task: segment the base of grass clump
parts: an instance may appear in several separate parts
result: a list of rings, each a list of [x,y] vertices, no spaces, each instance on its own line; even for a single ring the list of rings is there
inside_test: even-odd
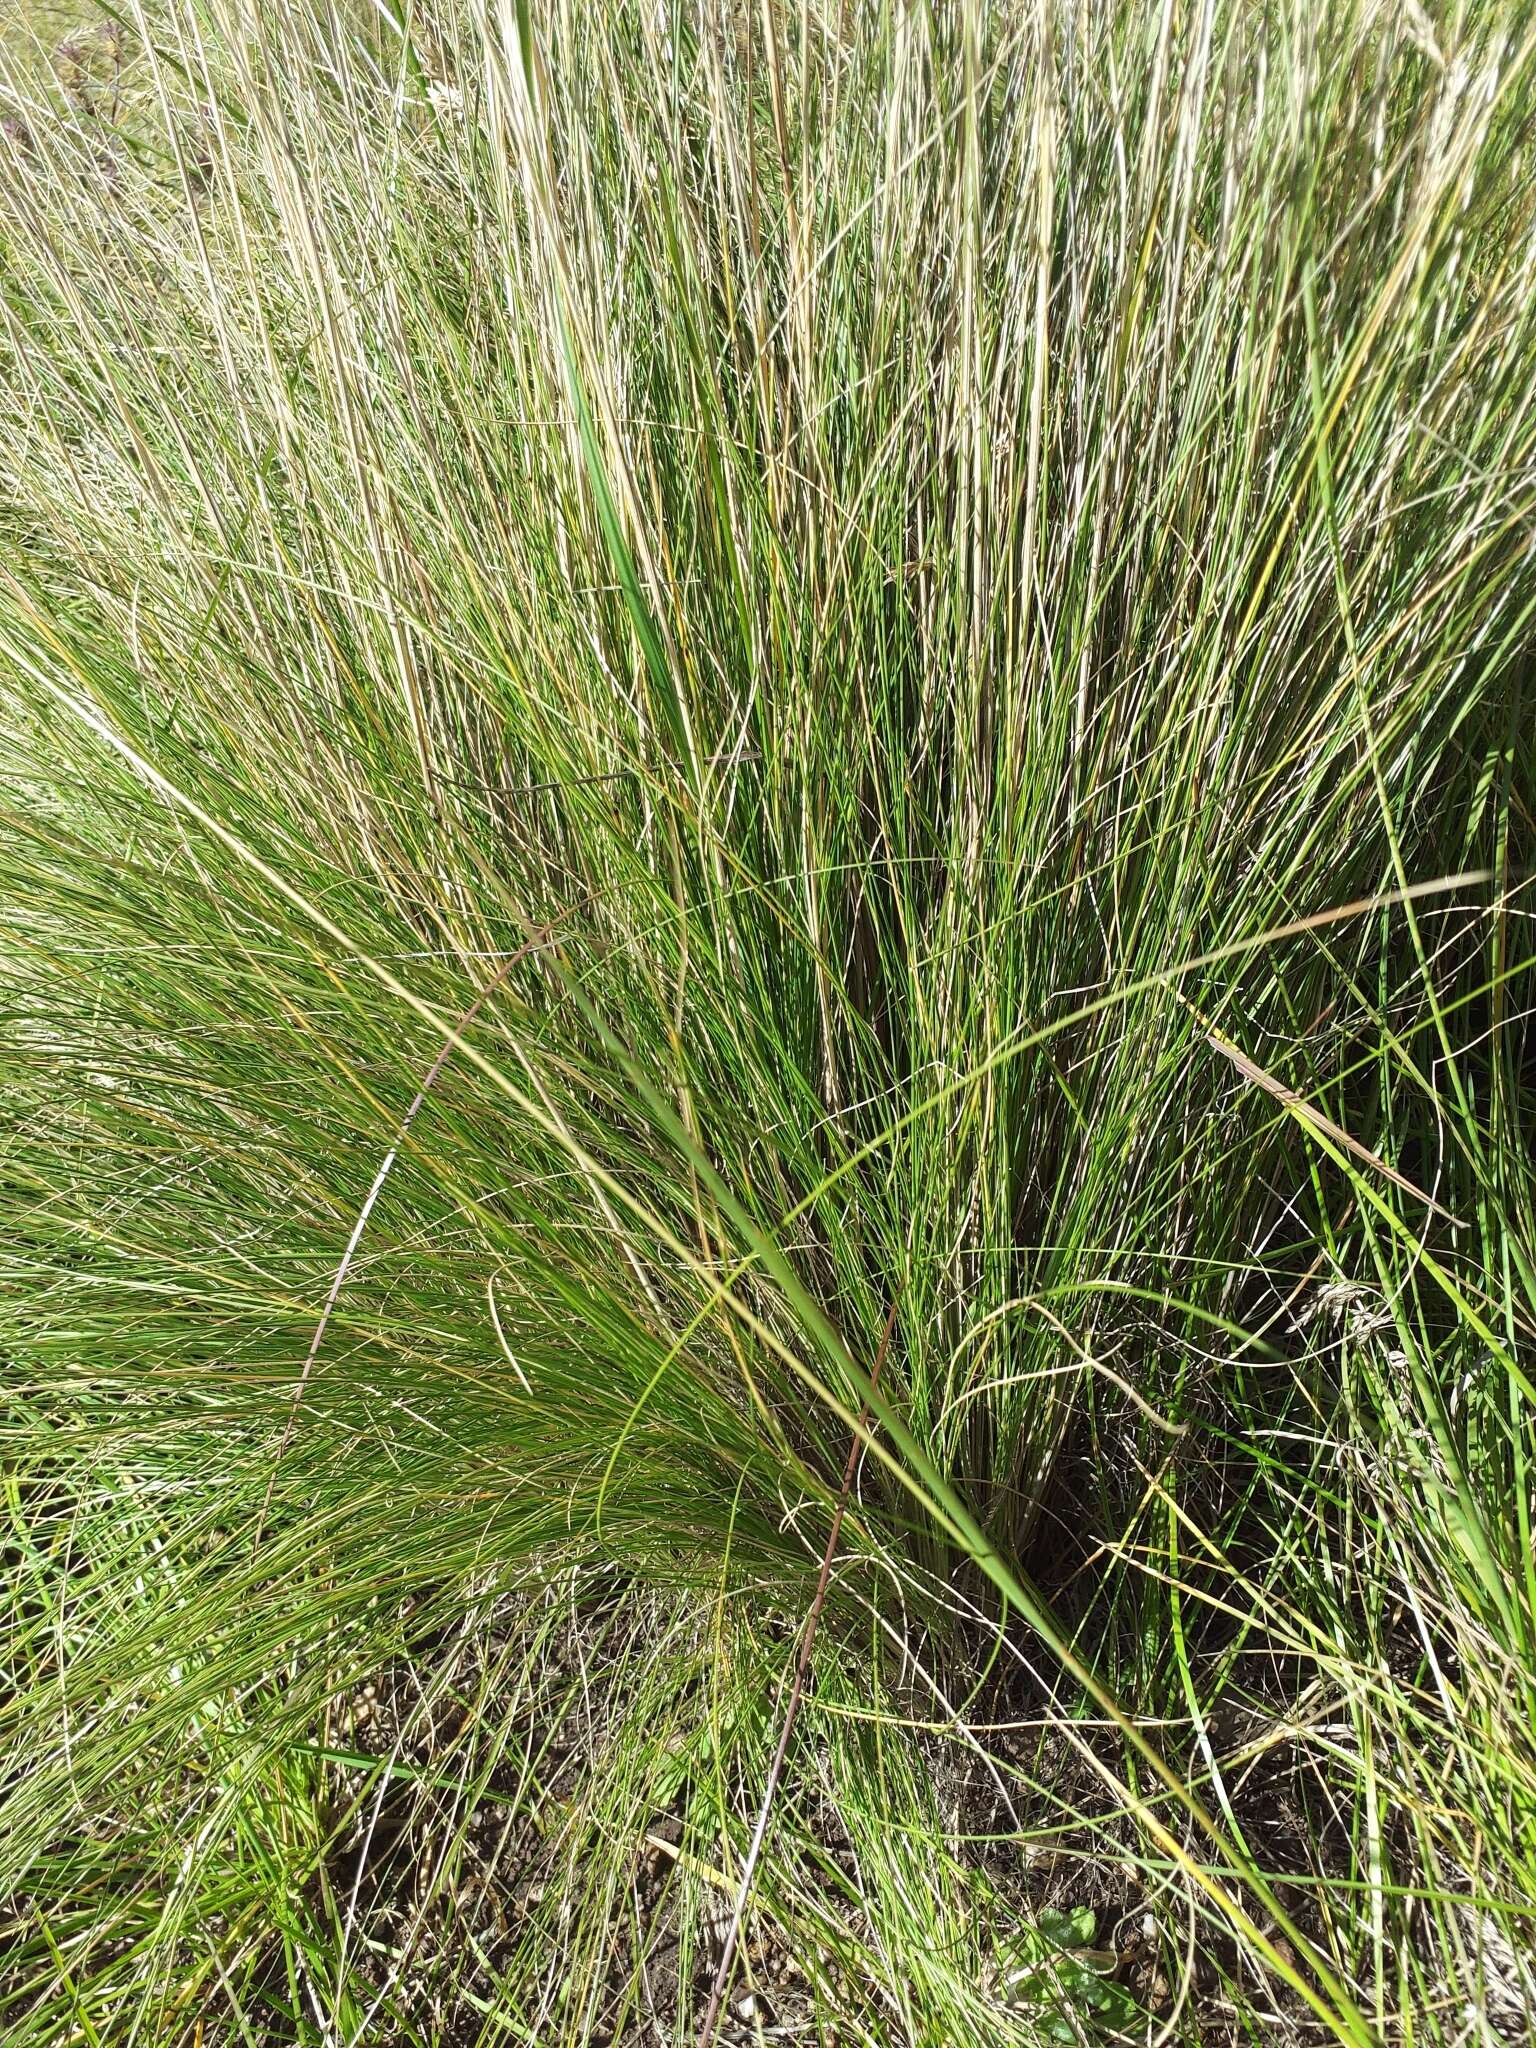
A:
[[[1536,2025],[1536,1568],[1532,635],[1536,606],[1536,41],[1516,4],[1121,7],[438,4],[410,11],[140,0],[0,67],[0,394],[13,435],[0,497],[0,945],[5,1033],[0,1159],[0,2022],[15,2043],[741,2043],[1518,2042]]]

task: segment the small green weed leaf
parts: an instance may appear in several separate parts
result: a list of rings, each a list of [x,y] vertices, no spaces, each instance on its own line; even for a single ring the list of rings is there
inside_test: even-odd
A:
[[[1054,1908],[1044,1908],[1038,1916],[1036,1928],[1040,1936],[1054,1947],[1070,1950],[1084,1948],[1092,1943],[1097,1927],[1097,1917],[1091,1909],[1082,1908],[1065,1911]]]

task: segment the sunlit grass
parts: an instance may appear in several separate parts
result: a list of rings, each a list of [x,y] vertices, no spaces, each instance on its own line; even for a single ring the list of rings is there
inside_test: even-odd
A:
[[[1536,1815],[1530,866],[1536,501],[1535,37],[1505,0],[1434,23],[1416,8],[629,7],[412,11],[178,3],[10,81],[0,195],[0,374],[12,449],[0,492],[5,1078],[0,1244],[6,1515],[0,2008],[16,2041],[689,2041],[698,2025],[857,1418],[868,1439],[744,1943],[740,2039],[776,2010],[808,2041],[1010,2042],[1089,2032],[1454,2041],[1530,2023]]]

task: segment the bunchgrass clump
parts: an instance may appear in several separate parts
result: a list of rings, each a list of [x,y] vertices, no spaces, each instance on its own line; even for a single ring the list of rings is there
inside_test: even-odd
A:
[[[1087,2039],[1522,2040],[1536,2021],[1536,1580],[1531,863],[1536,791],[1536,35],[1516,0],[1214,0],[1195,6],[707,0],[134,3],[47,66],[12,64],[0,151],[0,807],[5,1110],[0,1155],[4,1680],[0,1688],[0,2014],[14,2043],[693,2042],[707,2010],[853,1437],[862,1440],[801,1709],[769,1815],[717,2038],[898,2045]]]

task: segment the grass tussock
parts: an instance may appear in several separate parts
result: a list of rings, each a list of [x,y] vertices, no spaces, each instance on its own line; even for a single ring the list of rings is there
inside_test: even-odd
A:
[[[854,1433],[864,1439],[805,1697],[755,1878],[721,2039],[953,2044],[1085,2039],[1517,2042],[1536,2016],[1536,1652],[1532,965],[1536,548],[1536,33],[1514,0],[1056,4],[313,5],[139,4],[8,65],[0,182],[1,1010],[0,1413],[5,1631],[0,1707],[0,2014],[14,2043],[690,2042],[705,2008]]]

